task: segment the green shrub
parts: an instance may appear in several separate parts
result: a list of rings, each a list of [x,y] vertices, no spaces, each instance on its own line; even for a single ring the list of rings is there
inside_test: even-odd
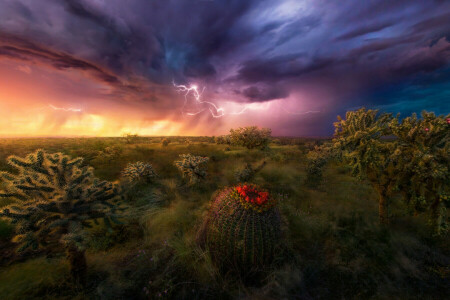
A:
[[[305,182],[307,186],[312,188],[316,188],[322,183],[323,177],[323,170],[327,163],[330,158],[330,154],[322,147],[317,147],[317,145],[313,151],[308,152],[307,157],[306,178]]]
[[[228,135],[224,135],[220,136],[214,137],[214,142],[217,144],[229,144],[231,143],[230,136]]]
[[[271,139],[271,129],[265,128],[260,129],[255,126],[250,126],[246,127],[241,127],[237,129],[230,129],[230,141],[232,145],[235,145],[247,147],[249,149],[253,149],[257,148],[259,149],[263,149],[267,147]]]
[[[274,258],[281,240],[280,215],[273,197],[256,185],[242,184],[235,187],[229,187],[220,192],[215,199],[199,233],[197,240],[200,246],[209,249],[212,258],[217,265],[222,268],[233,265],[239,270],[246,272],[258,270],[271,264]]]
[[[183,160],[173,162],[181,172],[183,177],[188,177],[191,184],[196,183],[206,178],[207,174],[205,164],[209,161],[209,157],[194,156],[190,154],[182,154],[178,156]]]
[[[139,136],[138,134],[124,133],[122,136],[127,144],[130,144],[135,143],[139,140]]]
[[[123,152],[123,148],[117,145],[114,146],[106,147],[104,150],[100,152],[100,156],[104,159],[105,159],[109,162],[110,162],[120,157]]]
[[[122,172],[122,176],[128,180],[128,182],[133,183],[144,182],[148,183],[152,181],[157,175],[155,171],[153,169],[152,165],[139,161],[138,162],[132,163],[128,163],[124,170]]]
[[[0,173],[4,183],[4,188],[0,193],[0,197],[14,198],[16,202],[2,209],[0,216],[11,220],[15,226],[15,241],[19,243],[18,251],[22,251],[28,248],[44,247],[58,249],[61,244],[65,246],[73,278],[81,283],[85,281],[86,263],[84,252],[85,227],[91,227],[89,221],[103,218],[106,225],[110,226],[111,222],[117,222],[115,199],[118,192],[116,186],[109,182],[96,179],[93,174],[93,169],[82,165],[82,158],[73,159],[61,153],[49,154],[40,149],[24,158],[13,156],[8,157],[8,163],[17,170],[17,175],[6,172]]]
[[[237,182],[248,182],[252,180],[258,171],[259,172],[266,164],[265,160],[263,163],[255,168],[249,163],[246,163],[245,167],[241,170],[238,170],[235,174],[235,178]]]

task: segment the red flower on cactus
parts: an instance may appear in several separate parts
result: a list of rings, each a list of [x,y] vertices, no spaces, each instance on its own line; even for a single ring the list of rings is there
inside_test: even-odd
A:
[[[259,211],[264,210],[274,205],[271,203],[268,192],[262,190],[255,185],[251,184],[245,184],[236,187],[235,189],[241,200],[246,207],[249,205],[253,207]]]

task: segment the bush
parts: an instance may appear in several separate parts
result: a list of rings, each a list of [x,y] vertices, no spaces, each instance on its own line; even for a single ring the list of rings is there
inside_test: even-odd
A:
[[[167,147],[170,143],[171,141],[169,139],[165,138],[162,140],[162,145],[163,147]]]
[[[207,174],[205,164],[209,161],[209,157],[194,156],[190,154],[181,154],[180,157],[182,160],[173,162],[181,172],[183,177],[188,177],[191,184],[196,183],[206,178]]]
[[[329,157],[328,153],[324,152],[321,147],[316,147],[314,151],[310,151],[307,155],[306,181],[305,182],[307,186],[312,188],[316,188],[322,183],[323,177],[323,170],[326,165],[328,161]]]
[[[220,136],[214,137],[214,142],[217,144],[229,144],[231,143],[230,138],[231,137],[227,135],[224,135]]]
[[[235,174],[235,177],[236,181],[241,182],[248,182],[252,180],[258,171],[259,172],[265,165],[266,164],[265,160],[262,164],[255,168],[249,163],[246,163],[246,165],[242,170],[238,170]]]
[[[129,144],[136,143],[139,139],[139,135],[137,134],[125,133],[122,135],[126,143]]]
[[[237,129],[230,129],[230,140],[232,145],[237,145],[246,147],[249,149],[253,149],[257,148],[259,149],[263,149],[267,147],[271,139],[271,129],[265,128],[259,129],[255,126],[251,126],[247,127],[241,127]]]
[[[232,266],[245,273],[261,270],[271,264],[277,252],[277,248],[280,244],[281,240],[280,214],[277,208],[275,199],[270,196],[268,192],[255,185],[241,184],[235,187],[230,187],[220,192],[214,201],[202,227],[198,234],[197,241],[201,247],[208,249],[215,264],[222,269]]]
[[[123,148],[116,145],[116,146],[107,147],[102,151],[100,152],[100,156],[110,162],[120,157],[120,156],[123,152]]]
[[[157,175],[153,168],[150,164],[139,161],[138,162],[132,163],[128,163],[128,164],[122,172],[122,176],[127,179],[130,183],[146,182],[148,183],[152,181]]]
[[[17,170],[17,175],[6,172],[0,173],[5,187],[0,193],[0,197],[8,197],[17,201],[1,210],[0,216],[11,220],[16,226],[16,236],[15,240],[19,245],[18,252],[30,248],[35,249],[42,247],[58,249],[61,244],[65,246],[72,276],[78,282],[85,283],[86,263],[84,251],[85,233],[84,228],[91,226],[89,221],[97,222],[97,218],[103,218],[105,225],[111,226],[111,221],[118,223],[116,212],[118,208],[114,201],[118,193],[116,186],[106,181],[100,181],[94,177],[92,168],[82,165],[82,158],[73,159],[61,153],[49,154],[40,149],[24,158],[13,156],[8,157],[8,163]]]

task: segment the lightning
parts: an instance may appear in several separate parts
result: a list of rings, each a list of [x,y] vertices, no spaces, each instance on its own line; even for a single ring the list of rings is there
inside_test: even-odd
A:
[[[60,110],[68,112],[81,112],[82,110],[83,109],[75,108],[63,108],[57,107],[51,104],[49,104],[48,107],[52,108],[54,110]]]
[[[289,114],[298,115],[302,115],[315,113],[319,113],[322,111],[313,111],[297,112],[293,112],[289,111],[283,107],[282,109],[287,113]]]
[[[238,111],[234,112],[226,113],[224,108],[218,106],[213,102],[201,100],[205,87],[200,92],[197,85],[178,85],[173,81],[173,85],[176,91],[180,93],[184,93],[184,103],[182,109],[182,115],[195,116],[205,111],[209,111],[212,117],[216,118],[220,118],[226,115],[240,115],[245,113],[249,110],[268,110],[272,104],[271,102],[263,103],[252,103],[246,104]],[[210,107],[206,108],[203,108],[197,111],[191,112],[192,111],[186,112],[186,107],[189,101],[188,98],[189,95],[192,95],[198,105],[206,104]],[[281,107],[286,113],[296,115],[303,115],[315,113],[320,113],[320,111],[316,111],[294,112],[290,111],[283,107]]]
[[[173,82],[173,86],[174,86],[177,92],[184,92],[185,101],[183,107],[182,112],[189,116],[193,116],[197,115],[206,110],[207,109],[202,109],[196,112],[189,112],[185,113],[185,109],[188,102],[188,95],[192,93],[197,104],[205,104],[210,105],[208,109],[214,118],[219,118],[225,115],[225,112],[223,108],[217,106],[213,103],[208,101],[202,101],[201,98],[205,89],[204,87],[200,93],[197,86],[198,85],[190,85],[189,87],[185,85],[178,85]]]
[[[183,92],[185,99],[182,110],[182,113],[189,116],[194,116],[208,110],[211,114],[212,117],[216,118],[220,118],[226,115],[239,115],[244,113],[248,110],[261,109],[260,107],[253,107],[256,105],[252,103],[250,104],[246,104],[241,110],[236,112],[226,113],[224,107],[219,107],[214,103],[209,101],[205,101],[201,100],[202,95],[205,89],[204,87],[200,92],[197,85],[188,85],[190,86],[182,85],[178,85],[173,82],[173,86],[174,86],[177,92]],[[193,112],[185,112],[186,107],[188,103],[188,98],[189,94],[192,94],[197,104],[206,104],[210,107]],[[267,109],[268,107],[264,108]]]

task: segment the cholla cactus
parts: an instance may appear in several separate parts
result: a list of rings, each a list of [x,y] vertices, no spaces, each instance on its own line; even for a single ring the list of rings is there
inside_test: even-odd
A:
[[[123,148],[116,145],[117,146],[113,146],[107,147],[100,153],[102,157],[110,162],[118,158],[122,154],[123,150]]]
[[[325,156],[317,150],[311,151],[307,154],[306,182],[305,180],[306,185],[312,188],[317,188],[321,184],[323,177],[323,170],[328,160],[326,156]]]
[[[198,242],[200,246],[208,249],[215,263],[222,267],[233,265],[245,272],[257,269],[266,266],[272,262],[275,256],[277,248],[281,241],[281,222],[275,199],[266,191],[255,185],[249,184],[241,184],[234,187],[227,188],[220,192],[215,199],[198,235]]]
[[[236,181],[241,182],[248,182],[252,180],[256,174],[258,172],[266,165],[265,161],[255,168],[249,163],[246,163],[245,167],[241,170],[239,170],[235,173],[235,177]]]
[[[83,246],[84,227],[90,227],[90,220],[96,221],[102,217],[106,226],[110,227],[112,222],[118,223],[116,212],[118,208],[115,204],[116,196],[118,192],[116,186],[109,182],[96,179],[93,174],[93,169],[82,165],[82,158],[73,159],[61,153],[49,154],[40,149],[24,158],[13,156],[8,157],[8,163],[17,170],[17,175],[6,172],[0,173],[4,186],[4,190],[0,191],[0,197],[7,197],[15,200],[15,203],[3,208],[0,212],[0,216],[11,220],[16,226],[16,235],[15,239],[20,245],[19,252],[28,248],[53,247],[58,244],[65,244],[73,278],[83,283],[86,269]]]
[[[152,181],[157,175],[153,168],[150,164],[139,161],[138,162],[132,163],[128,163],[128,164],[122,172],[122,176],[126,178],[129,182],[133,183],[142,182],[142,181],[147,182],[147,183]]]
[[[305,181],[306,185],[312,188],[317,188],[321,183],[323,179],[323,172],[324,168],[330,160],[335,159],[340,159],[339,152],[334,149],[332,144],[326,143],[319,146],[314,146],[314,149],[308,152],[306,156],[307,160],[307,164],[306,173],[307,176]]]
[[[343,158],[349,162],[353,169],[353,175],[358,176],[360,178],[366,177],[371,183],[378,193],[379,199],[379,217],[381,223],[389,223],[388,207],[393,190],[396,185],[397,175],[399,170],[395,168],[395,159],[392,155],[395,149],[395,143],[391,143],[381,140],[381,138],[392,134],[388,124],[392,119],[392,114],[381,114],[380,116],[376,110],[367,110],[363,108],[356,111],[347,111],[345,120],[338,116],[338,122],[334,123],[336,129],[333,141],[335,149],[339,149],[342,153]]]
[[[445,117],[441,116],[436,116],[432,113],[423,112],[420,120],[415,113],[410,117],[404,118],[401,122],[397,119],[393,119],[390,124],[390,128],[398,139],[397,147],[394,153],[397,161],[397,167],[403,171],[399,173],[398,183],[398,187],[407,205],[417,213],[427,211],[431,211],[431,219],[436,233],[440,234],[447,229],[446,211],[446,207],[450,207],[450,200],[449,196],[450,192],[450,173],[449,169],[450,161],[450,114]]]
[[[194,156],[190,154],[181,154],[180,157],[182,160],[174,162],[177,167],[182,173],[183,177],[189,177],[191,185],[203,179],[208,175],[205,168],[205,164],[209,161],[209,157]]]

